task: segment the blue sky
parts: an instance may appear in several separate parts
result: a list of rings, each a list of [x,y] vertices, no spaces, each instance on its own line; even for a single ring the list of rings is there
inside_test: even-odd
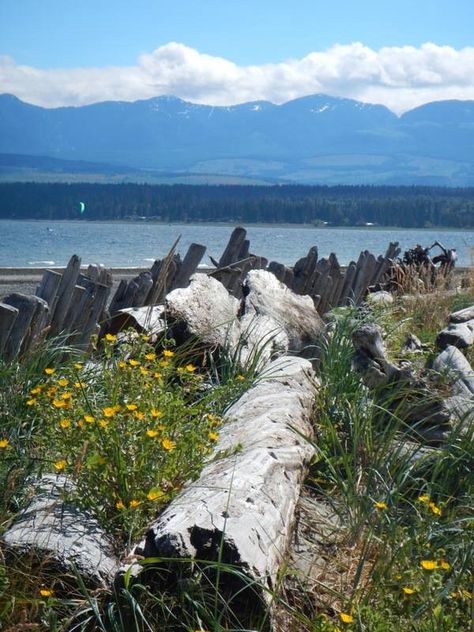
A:
[[[179,96],[200,102],[222,104],[244,100],[253,94],[276,102],[320,90],[343,96],[381,101],[400,111],[414,104],[435,98],[474,98],[473,77],[474,17],[474,0],[292,0],[93,0],[0,0],[0,92],[9,91],[26,100],[47,106],[88,102],[110,98],[131,100],[174,91]],[[87,88],[88,80],[103,83],[103,90]],[[364,69],[355,78],[350,59],[356,67]],[[422,44],[433,43],[437,48],[423,49]],[[260,69],[261,73],[244,70],[250,66]],[[410,101],[410,89],[418,95]],[[278,77],[285,85],[278,90]],[[220,58],[233,66],[219,63]]]

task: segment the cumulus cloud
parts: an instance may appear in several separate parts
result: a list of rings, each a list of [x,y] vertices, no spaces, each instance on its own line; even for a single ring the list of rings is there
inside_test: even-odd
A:
[[[193,102],[216,105],[228,105],[254,100],[268,100],[278,104],[314,92],[384,104],[394,111],[399,113],[426,102],[445,99],[474,99],[474,47],[459,49],[427,43],[418,48],[410,46],[382,48],[376,51],[360,43],[334,46],[324,51],[314,51],[302,58],[264,65],[240,66],[227,59],[205,54],[179,43],[171,42],[149,53],[141,55],[133,66],[121,67],[58,69],[43,69],[17,64],[11,57],[0,57],[0,91],[11,93],[28,102],[47,107],[56,107],[66,105],[82,105],[105,100],[121,100],[130,101],[162,95],[174,95]]]

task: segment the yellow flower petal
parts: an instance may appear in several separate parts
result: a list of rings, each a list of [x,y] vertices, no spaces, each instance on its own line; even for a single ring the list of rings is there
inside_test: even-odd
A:
[[[173,351],[168,350],[164,350],[163,352],[163,356],[166,358],[170,358],[174,356],[175,355]]]
[[[70,427],[71,423],[69,419],[61,419],[59,423],[60,427],[64,429],[66,429]]]
[[[55,369],[53,368],[45,368],[44,372],[48,375],[53,375],[55,373]]]
[[[437,567],[437,562],[433,560],[420,560],[420,565],[423,569],[428,570],[435,570]]]
[[[422,503],[428,503],[430,501],[430,497],[427,495],[422,495],[418,497],[418,501]]]
[[[0,448],[3,449],[7,448],[9,444],[9,440],[6,438],[4,438],[0,440]]]
[[[123,502],[122,501],[118,501],[117,503],[116,501],[116,507],[118,510],[122,510],[125,509],[125,506]]]
[[[405,595],[410,595],[414,594],[415,590],[409,587],[403,587],[402,589]]]
[[[56,462],[55,461],[54,466],[55,470],[59,472],[64,470],[67,464],[65,460],[60,460]]]
[[[147,495],[147,499],[151,501],[154,501],[159,499],[163,497],[164,496],[164,492],[160,490],[156,489],[152,489]]]
[[[163,438],[165,439],[162,439],[161,444],[164,449],[168,451],[171,451],[175,449],[176,447],[176,443],[173,441],[167,438]]]
[[[69,382],[66,378],[60,378],[62,379],[58,380],[58,385],[62,387],[64,387],[68,386]]]
[[[339,612],[339,617],[342,622],[346,624],[352,623],[354,621],[353,616],[347,613],[341,612],[340,614]]]
[[[40,591],[40,595],[46,598],[54,596],[52,595],[54,594],[52,590],[48,589],[41,589]]]
[[[152,361],[156,359],[156,354],[154,353],[148,353],[146,354],[145,355],[145,359]]]
[[[152,429],[148,429],[146,432],[146,434],[147,436],[152,438],[157,436],[159,434],[157,430]]]
[[[105,335],[105,339],[106,341],[111,343],[116,342],[117,338],[115,335],[109,333]]]
[[[384,510],[388,508],[388,505],[384,502],[374,502],[374,507],[379,510]]]
[[[139,506],[140,504],[139,500],[133,499],[129,502],[129,507],[131,508],[135,508]]]

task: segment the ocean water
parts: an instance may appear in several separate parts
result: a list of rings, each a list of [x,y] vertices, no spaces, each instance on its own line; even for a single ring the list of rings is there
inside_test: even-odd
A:
[[[177,251],[183,256],[191,242],[206,244],[207,250],[202,264],[210,263],[208,255],[219,260],[234,226],[228,225],[143,223],[139,222],[33,221],[0,220],[0,267],[26,267],[59,266],[65,265],[72,254],[80,255],[83,264],[100,263],[110,267],[149,267],[153,261],[166,255],[176,239],[180,237]],[[305,226],[269,225],[251,225],[246,227],[251,246],[251,252],[291,266],[301,257],[306,255],[310,247],[318,246],[320,258],[334,252],[342,265],[356,259],[361,251],[366,249],[377,255],[384,253],[390,241],[399,241],[403,250],[413,247],[418,243],[427,248],[437,239],[449,248],[456,248],[459,256],[458,265],[465,266],[472,265],[474,254],[474,231],[411,229],[349,228],[320,228]],[[432,253],[440,252],[435,248]]]

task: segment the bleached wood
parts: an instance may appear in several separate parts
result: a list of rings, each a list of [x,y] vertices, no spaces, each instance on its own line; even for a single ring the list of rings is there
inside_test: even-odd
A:
[[[67,324],[65,318],[69,308],[72,296],[80,271],[81,260],[77,255],[73,255],[69,261],[67,266],[62,275],[57,292],[57,299],[51,317],[51,324],[50,335],[56,335],[60,333]]]
[[[226,414],[224,428],[215,447],[215,454],[226,454],[221,458],[214,458],[205,466],[198,480],[187,485],[163,513],[147,534],[145,542],[138,548],[146,557],[165,556],[205,559],[235,564],[253,581],[263,588],[273,588],[291,537],[295,508],[307,467],[315,450],[306,438],[311,439],[313,431],[310,420],[317,383],[309,362],[303,359],[285,356],[270,364],[262,377]],[[267,596],[263,589],[260,594],[263,603]]]
[[[452,323],[460,323],[472,320],[474,319],[474,305],[463,309],[456,312],[454,312],[450,315],[449,320]]]
[[[436,344],[438,348],[442,349],[449,345],[453,345],[461,349],[467,348],[474,344],[474,319],[458,323],[453,323],[439,333],[436,339]]]
[[[64,492],[72,490],[72,484],[63,476],[48,474],[42,477],[40,481],[34,484],[34,497],[27,507],[21,511],[7,531],[3,535],[3,540],[6,551],[14,555],[34,553],[42,559],[42,567],[71,572],[76,567],[87,582],[104,585],[110,582],[118,568],[118,560],[114,553],[112,543],[93,517],[64,500]]]
[[[315,308],[311,297],[298,295],[293,292],[282,283],[272,274],[264,270],[252,270],[248,274],[244,283],[244,303],[241,309],[247,314],[252,312],[258,315],[264,315],[273,318],[287,334],[289,339],[289,350],[296,352],[300,352],[307,347],[314,344],[324,327],[322,321]]]
[[[20,311],[15,307],[4,303],[0,303],[0,357],[3,352],[11,331],[13,327],[15,321]]]

